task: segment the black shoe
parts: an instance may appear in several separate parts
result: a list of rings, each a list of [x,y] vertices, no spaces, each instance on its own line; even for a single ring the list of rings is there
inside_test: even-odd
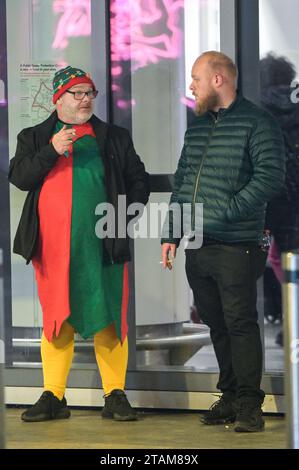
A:
[[[70,417],[70,412],[67,407],[67,403],[65,397],[60,401],[53,393],[49,391],[45,391],[34,405],[23,413],[21,416],[21,420],[28,422],[38,422],[56,419],[65,419]]]
[[[264,431],[265,424],[262,416],[262,412],[261,405],[257,403],[248,400],[244,400],[239,402],[237,416],[234,430],[237,432],[257,432]]]
[[[105,404],[101,414],[103,418],[109,418],[114,419],[118,421],[130,421],[137,420],[138,418],[137,412],[133,409],[128,401],[126,396],[123,390],[115,389],[109,395],[104,397],[105,399]]]
[[[235,422],[236,416],[236,410],[234,405],[234,401],[231,397],[227,398],[223,394],[222,397],[211,406],[210,408],[200,420],[203,424],[212,425],[231,423]]]

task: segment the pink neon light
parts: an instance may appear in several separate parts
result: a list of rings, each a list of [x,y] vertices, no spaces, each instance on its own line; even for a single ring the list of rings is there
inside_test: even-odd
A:
[[[125,61],[131,59],[133,71],[152,63],[157,63],[160,59],[167,58],[175,58],[179,56],[181,52],[182,42],[182,33],[179,27],[179,17],[180,9],[184,7],[184,0],[114,0],[111,4],[111,58],[113,62]],[[166,31],[165,33],[153,35],[146,34],[146,30],[154,26],[156,31]]]
[[[53,11],[57,14],[62,14],[58,22],[56,33],[52,46],[55,49],[63,49],[68,46],[70,37],[87,36],[91,35],[91,0],[54,0],[53,5]]]
[[[195,108],[195,100],[190,99],[186,97],[181,97],[181,100],[180,98],[181,103],[190,108],[193,109]]]
[[[121,109],[130,109],[130,108],[135,106],[136,105],[136,101],[134,99],[130,100],[124,100],[118,99],[116,105]]]
[[[122,71],[122,67],[120,66],[114,66],[116,67],[112,67],[111,72],[111,73],[113,76],[117,76],[121,75]]]

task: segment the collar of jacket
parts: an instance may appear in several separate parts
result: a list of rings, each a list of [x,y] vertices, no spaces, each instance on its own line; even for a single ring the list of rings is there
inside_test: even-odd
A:
[[[54,129],[58,120],[58,116],[55,110],[45,121],[37,125],[36,128],[40,142],[41,146],[48,144],[53,134]],[[94,130],[99,147],[102,155],[105,155],[106,141],[108,129],[108,124],[102,121],[94,115],[91,116],[90,122]]]
[[[220,108],[218,112],[218,119],[221,118],[222,118],[228,114],[239,105],[241,101],[243,101],[244,98],[243,97],[239,92],[237,92],[235,100],[226,108]],[[209,111],[208,110],[208,114],[212,115],[213,114]]]

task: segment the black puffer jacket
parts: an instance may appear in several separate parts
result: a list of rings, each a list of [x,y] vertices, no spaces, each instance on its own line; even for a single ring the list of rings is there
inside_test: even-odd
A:
[[[59,156],[50,141],[58,119],[56,111],[47,120],[37,126],[25,129],[18,134],[17,147],[15,157],[11,159],[9,173],[9,181],[20,189],[29,192],[25,201],[20,221],[15,238],[13,252],[23,256],[28,264],[33,256],[37,245],[39,226],[38,214],[37,210],[40,191],[45,177],[55,165]],[[141,161],[134,149],[131,137],[126,129],[106,124],[95,116],[90,119],[104,162],[106,185],[108,200],[114,206],[117,220],[118,195],[127,195],[127,204],[134,202],[146,204],[149,196],[149,178]],[[119,263],[130,260],[129,243],[128,238],[104,238],[104,245],[111,262]]]
[[[275,119],[268,113],[239,95],[227,109],[220,109],[217,118],[209,111],[196,120],[193,126],[186,131],[184,145],[175,176],[175,182],[171,202],[190,203],[194,212],[194,203],[203,203],[203,236],[225,242],[259,241],[264,227],[266,203],[279,191],[283,184],[285,169],[285,154],[282,133]],[[179,240],[171,237],[162,237],[162,242],[170,242],[179,244]],[[169,233],[172,234],[172,226]]]

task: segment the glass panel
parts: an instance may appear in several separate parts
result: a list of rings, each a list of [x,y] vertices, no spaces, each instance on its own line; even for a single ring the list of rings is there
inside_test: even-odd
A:
[[[21,129],[37,124],[46,119],[53,110],[52,99],[52,80],[55,70],[69,64],[90,72],[100,89],[100,95],[96,101],[95,113],[106,119],[106,61],[96,61],[95,57],[105,57],[105,32],[104,28],[105,10],[105,2],[94,2],[87,0],[10,0],[7,4],[7,44],[9,97],[9,155],[14,156],[17,135]],[[23,363],[40,362],[39,348],[42,323],[42,317],[32,265],[26,266],[24,259],[16,255],[12,255],[12,298],[13,364]],[[11,243],[16,231],[26,194],[10,184]],[[76,362],[89,362],[89,358],[83,353],[86,349],[78,340],[76,351],[82,350],[82,354],[75,356]],[[93,21],[100,19],[92,35],[92,8],[94,11]],[[93,49],[96,45],[96,56]]]
[[[6,41],[6,7],[5,2],[0,2],[0,448],[5,449],[5,414],[4,381],[4,374],[5,360],[9,347],[5,348],[5,344],[9,345],[11,350],[11,342],[8,334],[5,338],[5,319],[9,320],[10,314],[6,311],[5,307],[10,305],[10,275],[6,276],[6,267],[10,272],[9,234],[9,230],[8,215],[9,211],[8,204],[8,183],[7,179],[8,157],[8,150],[7,135],[8,131],[7,86],[7,71],[6,64],[7,60]],[[6,318],[5,313],[8,313]]]
[[[260,33],[260,56],[261,104],[277,118],[283,130],[288,158],[291,162],[287,168],[287,177],[284,191],[269,204],[267,212],[267,226],[272,232],[273,237],[264,278],[265,347],[266,353],[265,367],[267,371],[284,371],[282,323],[281,282],[282,278],[280,256],[282,251],[299,248],[299,227],[298,194],[293,195],[291,183],[292,173],[296,172],[296,159],[298,159],[299,137],[299,119],[298,96],[296,80],[298,76],[299,66],[299,52],[294,46],[297,42],[297,20],[299,13],[299,5],[297,0],[287,0],[283,2],[279,0],[260,0],[259,5],[260,9],[259,13],[260,19],[259,29]]]
[[[191,68],[194,61],[206,49],[220,50],[219,0],[185,0],[129,1],[113,0],[111,4],[111,46],[113,101],[113,118],[116,123],[131,128],[135,147],[145,164],[147,171],[153,174],[172,174],[176,169],[183,142],[186,127],[193,119],[193,101],[189,88],[191,77]],[[135,297],[137,337],[136,350],[136,366],[140,368],[195,370],[194,368],[215,370],[217,366],[210,342],[207,326],[199,323],[192,306],[192,300],[184,269],[184,251],[181,247],[175,262],[175,269],[171,274],[163,271],[160,263],[160,239],[139,239],[134,242]],[[169,201],[169,193],[152,193],[150,203],[165,203]]]

